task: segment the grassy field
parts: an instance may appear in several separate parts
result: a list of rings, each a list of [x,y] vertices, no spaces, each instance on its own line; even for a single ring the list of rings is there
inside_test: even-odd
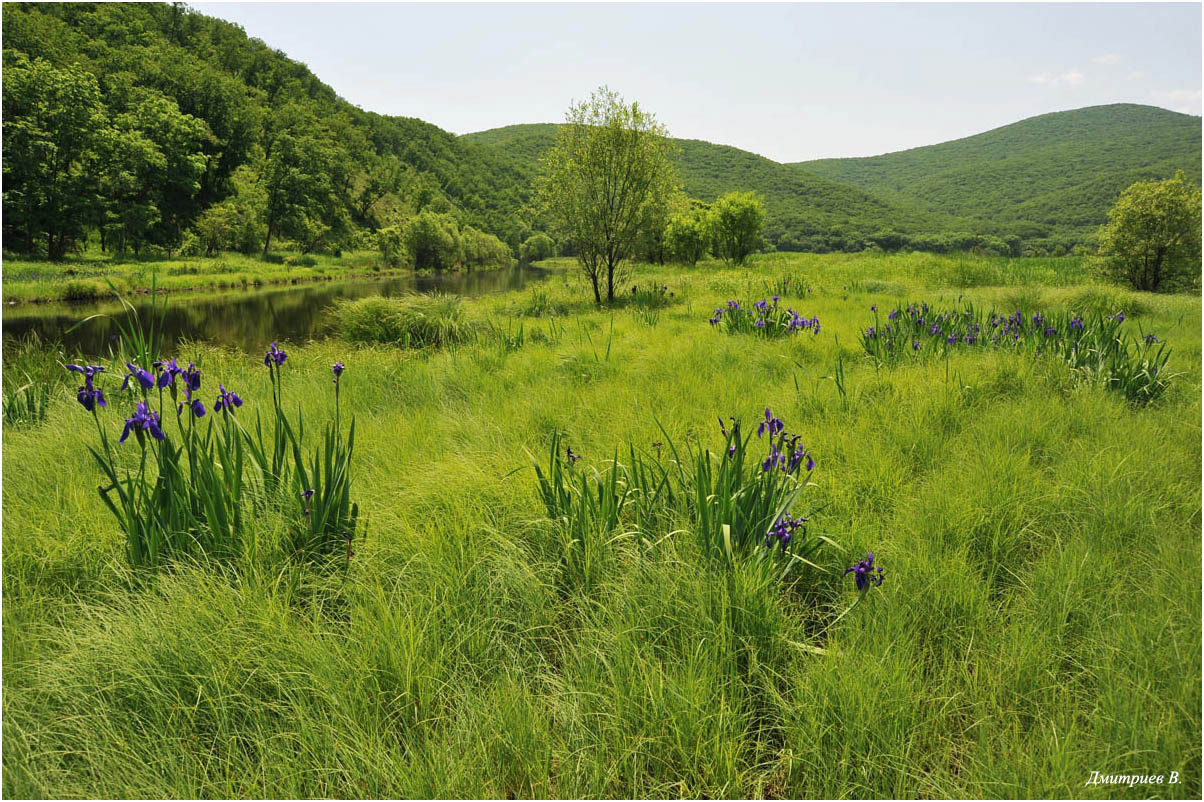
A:
[[[330,280],[362,276],[383,276],[412,271],[391,269],[383,265],[380,254],[373,251],[347,252],[339,257],[322,254],[306,255],[274,255],[272,262],[236,253],[227,253],[215,258],[193,257],[141,261],[94,256],[73,258],[60,263],[14,259],[5,259],[2,295],[4,303],[71,301],[94,301],[113,297],[106,278],[126,295],[149,292],[153,283],[161,290],[178,292],[226,290]]]
[[[58,391],[43,423],[3,428],[3,792],[10,797],[1199,797],[1201,789],[1201,305],[1199,297],[1141,295],[1091,283],[1080,261],[915,256],[768,255],[745,267],[639,268],[636,285],[668,287],[663,305],[630,302],[599,312],[579,279],[463,302],[457,333],[424,350],[338,340],[288,345],[282,392],[315,420],[331,411],[331,363],[343,361],[342,408],[358,420],[353,492],[366,528],[345,576],[295,570],[277,546],[285,524],[275,515],[255,519],[258,550],[227,569],[177,565],[150,580],[126,568],[122,534],[98,497],[99,474],[85,448],[97,435],[72,395]],[[588,474],[633,445],[659,461],[664,441],[723,449],[717,417],[739,416],[748,432],[769,408],[802,438],[817,463],[804,496],[810,531],[833,542],[790,582],[765,588],[704,558],[685,518],[654,532],[613,531],[591,554],[590,583],[570,582],[531,467],[559,432]],[[952,307],[960,300],[998,309],[1118,313],[1173,347],[1170,389],[1146,407],[1074,376],[1055,359],[981,349],[891,366],[874,364],[859,345],[873,312],[912,301]],[[822,330],[772,339],[726,333],[706,321],[729,298],[751,303],[782,289],[783,303],[822,322]],[[271,405],[264,357],[199,346],[178,356],[201,364],[207,405],[219,381],[244,397],[243,419]],[[844,570],[871,551],[886,577],[861,600]],[[1178,775],[1177,785],[1086,785],[1092,775]],[[100,418],[115,436],[130,405],[109,375],[110,405]]]

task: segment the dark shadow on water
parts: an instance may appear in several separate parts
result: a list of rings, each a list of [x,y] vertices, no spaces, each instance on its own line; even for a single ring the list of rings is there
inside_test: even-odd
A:
[[[180,340],[197,340],[240,349],[250,353],[261,350],[271,342],[300,342],[325,336],[330,325],[327,311],[337,299],[400,295],[435,291],[469,297],[522,289],[555,273],[532,266],[520,265],[504,270],[406,276],[383,279],[321,282],[290,287],[203,295],[180,293],[169,296],[165,325],[165,353],[171,353]],[[117,319],[124,319],[122,308],[117,302],[6,307],[3,314],[3,335],[5,339],[36,333],[42,341],[62,341],[68,353],[101,356],[116,346],[118,332]],[[150,313],[150,299],[141,296],[133,302],[143,319]],[[103,315],[69,332],[79,321],[96,314]]]

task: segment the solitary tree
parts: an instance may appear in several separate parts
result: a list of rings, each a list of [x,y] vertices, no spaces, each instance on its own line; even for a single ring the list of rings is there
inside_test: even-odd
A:
[[[720,197],[712,207],[711,226],[715,253],[727,262],[734,264],[743,264],[747,258],[761,243],[761,232],[765,215],[763,203],[758,195],[752,192],[741,193],[733,192]]]
[[[593,286],[596,302],[601,303],[601,283],[605,276],[607,301],[613,301],[616,278],[622,281],[624,262],[632,255],[648,205],[663,205],[676,186],[669,158],[673,148],[662,125],[636,103],[627,104],[618,94],[603,86],[592,94],[589,100],[572,105],[566,115],[566,124],[558,130],[555,146],[542,159],[543,171],[537,187],[537,197],[557,239],[572,244],[585,274]]]
[[[1171,180],[1138,182],[1127,188],[1109,213],[1109,221],[1100,230],[1100,253],[1105,257],[1102,264],[1105,275],[1114,280],[1126,281],[1139,290],[1177,289],[1196,285],[1200,281],[1201,259],[1201,188],[1187,182],[1181,170]]]

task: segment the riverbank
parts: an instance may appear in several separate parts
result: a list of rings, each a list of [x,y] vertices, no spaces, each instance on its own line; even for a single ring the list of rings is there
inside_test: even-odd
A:
[[[80,258],[57,263],[43,261],[5,260],[0,297],[5,305],[100,301],[114,297],[109,281],[125,296],[149,295],[153,290],[162,293],[191,293],[207,291],[244,290],[259,287],[296,285],[325,281],[383,278],[427,274],[433,272],[385,266],[376,251],[356,251],[337,256],[323,255],[293,255],[266,260],[234,253],[212,258],[182,257],[168,260],[124,261],[101,258]],[[504,269],[500,267],[445,272],[454,274]]]

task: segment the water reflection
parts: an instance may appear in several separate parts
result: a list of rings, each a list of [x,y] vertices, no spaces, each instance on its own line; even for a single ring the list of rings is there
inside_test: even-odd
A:
[[[201,340],[254,352],[272,341],[303,341],[324,336],[330,327],[326,310],[339,298],[357,298],[376,295],[388,296],[435,291],[470,296],[520,289],[554,272],[520,264],[508,270],[480,271],[452,274],[414,275],[376,280],[359,280],[322,282],[286,288],[226,292],[218,295],[198,296],[182,293],[170,297],[165,322],[166,351],[171,352],[180,339]],[[61,340],[70,354],[103,355],[115,346],[119,330],[115,319],[124,316],[118,303],[6,306],[3,315],[3,337],[19,337],[35,331],[43,340]],[[141,315],[149,315],[150,299],[135,300],[135,305]],[[104,314],[69,332],[80,321],[95,314]]]

